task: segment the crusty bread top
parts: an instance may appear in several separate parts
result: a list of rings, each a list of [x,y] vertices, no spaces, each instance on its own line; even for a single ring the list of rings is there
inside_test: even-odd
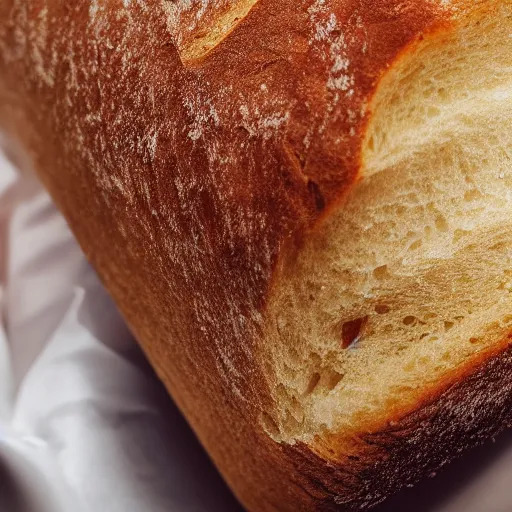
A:
[[[335,499],[314,477],[297,469],[293,448],[279,446],[260,425],[261,415],[272,409],[272,398],[258,353],[268,293],[278,260],[298,242],[341,200],[358,177],[369,102],[388,67],[417,40],[431,31],[448,30],[455,17],[463,16],[479,2],[416,0],[262,0],[255,2],[100,0],[87,2],[4,0],[0,9],[0,120],[33,153],[38,171],[157,370],[235,492],[250,509],[261,510],[309,510],[317,506],[320,494],[328,507]]]

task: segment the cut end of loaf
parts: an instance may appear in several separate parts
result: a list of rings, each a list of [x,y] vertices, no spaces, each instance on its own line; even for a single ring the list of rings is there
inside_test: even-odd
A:
[[[455,27],[426,36],[399,59],[382,79],[370,106],[372,112],[363,146],[361,178],[336,211],[305,242],[293,262],[284,262],[267,308],[270,321],[267,375],[273,386],[274,414],[261,419],[272,438],[288,443],[309,442],[321,434],[361,432],[408,412],[444,379],[457,372],[475,358],[496,348],[512,328],[512,41],[512,6],[488,2],[489,9],[478,11]]]

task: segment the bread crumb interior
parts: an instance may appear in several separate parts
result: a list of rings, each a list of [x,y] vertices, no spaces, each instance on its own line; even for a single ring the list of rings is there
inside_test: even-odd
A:
[[[358,431],[373,418],[383,417],[396,406],[407,407],[443,377],[481,352],[500,342],[512,327],[512,5],[504,5],[491,12],[476,14],[449,31],[428,36],[389,70],[381,82],[370,107],[373,112],[364,143],[362,177],[338,209],[307,241],[292,263],[286,261],[268,304],[267,373],[275,402],[274,414],[263,417],[264,426],[274,439],[291,443],[300,440],[307,442],[321,432]]]

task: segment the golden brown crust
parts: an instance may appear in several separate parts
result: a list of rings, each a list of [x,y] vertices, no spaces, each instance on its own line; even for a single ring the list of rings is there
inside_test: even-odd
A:
[[[428,31],[449,25],[452,14],[449,3],[430,0],[259,0],[223,41],[201,59],[191,62],[185,58],[188,39],[205,28],[230,2],[205,1],[173,18],[166,2],[6,0],[0,8],[0,121],[23,141],[34,156],[36,168],[158,372],[230,485],[249,511],[333,510],[337,505],[371,505],[399,487],[406,469],[412,481],[450,456],[446,448],[458,433],[457,447],[477,443],[492,420],[494,430],[509,421],[505,407],[512,392],[497,393],[497,381],[505,385],[504,371],[512,364],[510,354],[488,361],[486,379],[482,370],[449,389],[437,399],[400,420],[398,427],[365,436],[365,458],[334,465],[304,446],[281,446],[270,439],[259,424],[261,414],[272,405],[257,355],[267,294],[278,258],[290,237],[301,238],[358,177],[361,143],[367,120],[366,106],[380,77],[405,48]],[[469,431],[464,424],[466,410],[452,406],[462,396],[489,404]],[[433,435],[443,436],[438,451],[432,448]],[[185,29],[195,19],[199,28]],[[504,399],[490,405],[493,396]]]

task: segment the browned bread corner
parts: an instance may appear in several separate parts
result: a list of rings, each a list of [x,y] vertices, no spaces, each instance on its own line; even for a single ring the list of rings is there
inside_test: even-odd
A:
[[[507,0],[147,0],[4,0],[0,5],[0,124],[30,154],[35,167],[167,388],[240,501],[251,512],[366,509],[447,463],[464,450],[501,431],[511,420],[510,294],[512,226],[508,221],[512,146],[512,20],[512,4]]]

